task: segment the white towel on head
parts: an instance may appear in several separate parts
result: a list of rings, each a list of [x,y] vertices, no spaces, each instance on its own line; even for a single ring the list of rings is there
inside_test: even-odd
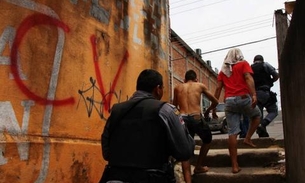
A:
[[[221,70],[227,77],[230,77],[232,74],[232,65],[233,65],[239,62],[244,60],[244,57],[240,49],[238,48],[233,48],[229,50],[224,60]]]

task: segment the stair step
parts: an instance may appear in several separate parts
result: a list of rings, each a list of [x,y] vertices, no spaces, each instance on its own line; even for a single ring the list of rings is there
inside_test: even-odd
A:
[[[238,161],[240,166],[247,167],[262,167],[269,166],[270,164],[278,162],[285,159],[285,155],[284,150],[283,148],[253,148],[251,149],[238,149]],[[229,154],[228,149],[210,149],[207,156],[205,160],[205,165],[209,166],[210,167],[230,167],[231,163]],[[199,150],[195,150],[194,155],[190,160],[191,165],[195,165],[198,157],[199,155]]]
[[[282,139],[277,140],[273,138],[253,138],[252,141],[256,146],[257,144],[257,148],[262,148],[275,147],[279,147],[284,148],[284,140]],[[228,146],[228,139],[226,138],[222,139],[213,139],[211,143],[211,149],[226,149]],[[244,144],[243,141],[245,139],[237,139],[237,147],[240,148],[253,148],[249,146]],[[202,142],[198,136],[194,136],[196,137],[194,138],[197,146],[197,148],[201,146]]]
[[[230,183],[285,183],[285,159],[284,140],[276,140],[272,138],[255,138],[251,140],[258,147],[254,148],[244,144],[242,139],[238,139],[237,149],[238,155],[238,163],[242,170],[242,171],[234,175],[231,171],[231,162],[228,149],[228,138],[216,139],[211,142],[211,147],[205,160],[205,165],[209,166],[209,171],[206,173],[192,175],[193,180],[192,183],[200,183],[204,182],[215,183],[222,183],[220,182]],[[192,173],[199,154],[200,146],[202,143],[200,139],[195,136],[196,146],[194,155],[190,160]],[[175,167],[175,172],[178,183],[184,183],[181,164],[177,163]]]
[[[203,183],[201,182],[218,183],[224,182],[227,183],[259,183],[285,183],[285,178],[283,170],[282,171],[280,167],[268,167],[264,168],[260,167],[241,167],[242,169],[239,173],[235,174],[231,173],[231,167],[223,167],[219,168],[215,167],[210,167],[208,172],[206,173],[199,174],[193,175],[193,178],[192,183]]]

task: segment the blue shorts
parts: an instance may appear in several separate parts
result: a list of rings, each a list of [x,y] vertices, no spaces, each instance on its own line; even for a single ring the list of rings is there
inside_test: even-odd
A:
[[[247,116],[251,119],[258,117],[261,117],[261,113],[258,107],[252,108],[251,103],[252,105],[252,100],[250,96],[248,95],[242,95],[244,96],[227,97],[225,100],[225,111],[226,119],[228,127],[228,134],[231,135],[239,134],[241,130],[240,127],[240,123],[242,115],[246,115]]]

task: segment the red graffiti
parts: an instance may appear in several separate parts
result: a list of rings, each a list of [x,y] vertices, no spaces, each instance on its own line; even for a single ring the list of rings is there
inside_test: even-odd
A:
[[[11,56],[11,71],[14,77],[14,79],[17,84],[17,85],[22,92],[23,93],[28,97],[38,103],[44,105],[52,104],[53,105],[60,105],[73,104],[74,102],[74,98],[72,97],[60,100],[50,100],[46,98],[37,95],[31,91],[29,89],[23,82],[20,77],[17,66],[17,57],[19,46],[20,46],[23,39],[23,38],[29,30],[33,27],[40,25],[47,25],[54,26],[58,27],[62,29],[66,32],[69,32],[69,27],[58,19],[42,14],[33,14],[25,19],[21,24],[17,30],[15,39],[13,43],[10,58]]]
[[[121,73],[124,63],[127,62],[129,55],[128,51],[126,51],[122,60],[121,61],[118,69],[109,92],[112,93],[106,97],[108,98],[105,98],[105,90],[103,84],[101,73],[100,69],[99,69],[97,52],[96,43],[96,38],[93,34],[90,39],[91,41],[93,53],[93,61],[94,63],[97,80],[103,99],[103,101],[105,101],[104,109],[107,111],[111,108],[110,107],[111,102],[115,87],[116,87],[118,79]]]
[[[109,101],[109,108],[111,103],[111,102],[114,91],[115,88],[119,77],[124,63],[127,62],[127,59],[129,55],[128,51],[126,51],[124,55],[123,59],[122,59],[117,72],[115,77],[113,81],[113,83],[110,90],[110,93],[113,93],[110,95],[108,95],[107,101]]]
[[[93,59],[95,70],[96,75],[97,79],[97,82],[99,86],[100,90],[102,94],[103,100],[106,101],[105,98],[105,90],[103,85],[101,73],[99,68],[98,61],[96,46],[96,38],[93,34],[90,39],[91,41],[93,53]]]

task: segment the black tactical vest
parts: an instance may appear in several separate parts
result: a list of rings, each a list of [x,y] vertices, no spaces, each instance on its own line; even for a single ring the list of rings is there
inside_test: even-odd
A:
[[[262,86],[266,86],[266,85],[270,87],[270,89],[273,85],[273,80],[270,75],[269,72],[268,74],[264,65],[264,62],[259,62],[261,63],[255,63],[251,65],[252,69],[254,73],[253,77],[254,79],[256,89],[257,89]]]
[[[164,163],[168,162],[169,152],[167,145],[167,135],[165,125],[161,118],[159,116],[159,110],[164,103],[155,99],[145,99],[139,103],[125,114],[121,120],[115,122],[115,128],[111,129],[109,152],[109,166],[144,168],[160,168]],[[118,104],[112,109],[112,115],[116,114],[120,115],[125,109],[130,107],[133,103],[130,100],[126,102]]]

